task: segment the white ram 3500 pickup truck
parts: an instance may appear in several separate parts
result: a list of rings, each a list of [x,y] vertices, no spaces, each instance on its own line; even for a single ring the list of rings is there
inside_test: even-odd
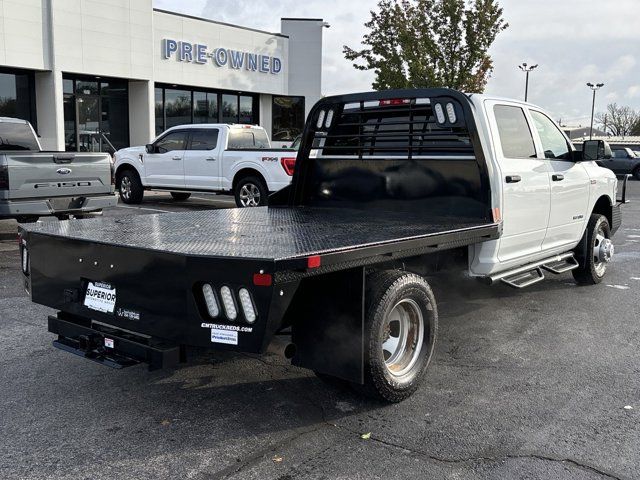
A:
[[[616,175],[595,163],[610,155],[605,141],[585,141],[582,152],[575,151],[568,138],[542,109],[528,103],[480,95],[466,95],[448,88],[373,92],[322,98],[310,112],[303,134],[292,185],[270,196],[268,208],[224,209],[136,217],[134,228],[123,228],[123,219],[107,218],[94,221],[49,224],[22,229],[21,250],[25,285],[34,301],[59,311],[49,318],[49,331],[57,335],[56,347],[110,366],[126,366],[144,361],[156,369],[186,362],[191,354],[205,349],[263,353],[269,349],[322,376],[337,377],[355,384],[359,391],[396,403],[414,393],[431,360],[438,331],[438,304],[429,284],[438,284],[440,270],[465,272],[489,283],[500,282],[519,289],[543,280],[545,273],[572,273],[579,285],[601,283],[613,254],[612,236],[621,224]]]
[[[170,128],[145,147],[133,147],[120,150],[115,154],[116,185],[124,202],[131,204],[141,203],[145,189],[169,190],[175,200],[185,200],[194,192],[213,192],[234,194],[237,207],[266,206],[269,193],[277,191],[290,184],[295,164],[296,152],[289,149],[272,149],[267,135],[262,127],[249,125],[209,124],[189,124]]]

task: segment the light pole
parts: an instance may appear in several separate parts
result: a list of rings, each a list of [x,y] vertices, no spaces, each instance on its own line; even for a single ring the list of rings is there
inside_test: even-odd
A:
[[[528,66],[528,64],[524,62],[520,65],[518,65],[518,68],[522,70],[522,71],[526,73],[525,92],[525,99],[524,97],[525,102],[527,101],[528,97],[528,92],[529,74],[531,71],[538,67],[538,65],[536,64]]]
[[[591,140],[592,139],[592,135],[594,116],[595,101],[596,93],[597,90],[604,86],[604,83],[598,83],[594,85],[594,84],[589,82],[589,83],[585,84],[593,91],[592,104],[591,119],[590,130],[590,134],[589,139]]]

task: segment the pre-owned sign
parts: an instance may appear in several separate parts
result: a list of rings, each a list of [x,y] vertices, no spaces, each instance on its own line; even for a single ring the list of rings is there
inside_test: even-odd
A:
[[[200,64],[206,64],[210,62],[219,67],[228,67],[237,70],[243,69],[263,73],[279,74],[282,70],[282,60],[278,57],[223,48],[209,49],[207,45],[182,41],[178,41],[171,39],[163,39],[162,44],[162,58],[167,59],[174,58],[179,61]]]

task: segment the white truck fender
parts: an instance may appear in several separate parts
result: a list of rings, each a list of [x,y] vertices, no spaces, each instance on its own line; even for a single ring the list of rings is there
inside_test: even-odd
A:
[[[272,181],[272,177],[267,168],[263,165],[259,163],[250,161],[243,161],[236,163],[230,171],[228,177],[226,175],[222,180],[222,186],[224,190],[232,190],[233,181],[239,171],[246,169],[256,171],[260,174],[267,184],[268,187]]]

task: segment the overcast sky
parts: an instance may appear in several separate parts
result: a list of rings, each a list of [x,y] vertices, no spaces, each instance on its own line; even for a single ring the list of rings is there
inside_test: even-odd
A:
[[[609,101],[640,108],[640,0],[498,0],[504,9],[504,16],[510,27],[499,35],[491,51],[496,66],[487,88],[487,93],[520,98],[524,96],[524,75],[516,66],[523,61],[540,64],[530,77],[529,100],[551,111],[556,118],[569,125],[588,124],[591,105],[591,93],[585,82],[604,82],[605,86],[597,93],[596,110],[603,110]],[[365,30],[363,25],[369,18],[369,11],[377,6],[374,0],[153,0],[156,7],[269,31],[279,32],[281,17],[301,17],[322,18],[332,26],[324,31],[323,90],[324,95],[369,90],[371,86],[372,73],[355,70],[342,56],[342,44],[357,48]]]

